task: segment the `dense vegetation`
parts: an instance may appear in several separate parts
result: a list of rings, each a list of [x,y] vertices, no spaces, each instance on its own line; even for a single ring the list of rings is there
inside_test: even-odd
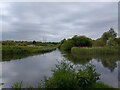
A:
[[[65,88],[67,89],[74,88],[74,90],[85,90],[89,88],[112,88],[102,83],[96,81],[99,79],[100,74],[98,74],[95,70],[93,65],[89,64],[88,64],[84,66],[80,66],[74,65],[71,63],[64,60],[60,62],[56,65],[56,67],[53,71],[53,76],[47,79],[46,78],[43,84],[39,84],[38,87],[35,88],[57,88],[60,89]],[[23,87],[23,83],[21,81],[20,83],[16,83],[11,87],[16,89],[18,88],[22,88]],[[28,85],[28,88],[33,88],[35,87],[29,87]]]
[[[81,47],[91,47],[92,45],[92,40],[91,39],[84,36],[74,36],[73,38],[66,40],[63,41],[60,48],[61,48],[62,51],[70,51],[72,47],[76,46]]]
[[[12,46],[50,46],[60,44],[57,42],[44,42],[34,41],[36,40],[32,41],[17,41],[9,40],[5,40],[7,41],[2,41],[2,45],[5,46],[3,45]]]
[[[92,39],[85,36],[79,36],[75,35],[75,36],[71,38],[66,40],[67,39],[63,39],[61,42],[61,44],[60,48],[62,51],[69,52],[71,51],[72,47],[80,47],[78,48],[85,47],[99,47],[110,46],[114,47],[112,46],[117,47],[120,45],[120,38],[116,38],[117,34],[112,27],[111,29],[110,27],[110,30],[106,32],[104,32],[102,36],[100,36],[102,37],[95,40],[92,40]],[[98,48],[101,53],[100,49],[102,50],[105,51],[105,50],[109,50],[104,48]],[[104,50],[102,49],[104,49],[106,49]]]
[[[2,50],[2,61],[7,61],[13,59],[18,59],[32,55],[37,54],[48,52],[49,52],[56,49],[59,45],[58,43],[48,43],[34,42],[36,41],[30,42],[24,42],[18,41],[20,42],[16,41],[18,42],[14,41],[3,41]]]
[[[118,51],[120,48],[120,47],[110,47],[106,46],[108,47],[98,47],[86,48],[88,47],[84,48],[74,47],[71,49],[71,52],[78,55],[78,54],[81,55],[102,55],[100,54],[105,55],[118,55],[120,52]]]

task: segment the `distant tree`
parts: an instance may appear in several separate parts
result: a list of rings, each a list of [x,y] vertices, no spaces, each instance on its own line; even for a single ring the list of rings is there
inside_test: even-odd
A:
[[[84,36],[76,36],[78,35],[74,36],[71,38],[67,40],[65,40],[61,46],[61,50],[64,51],[70,51],[72,47],[76,46],[83,47],[88,47],[92,46],[92,40],[91,39]]]
[[[63,39],[62,41],[61,39],[61,44],[63,44],[66,40],[67,39]]]
[[[103,33],[102,38],[105,42],[106,41],[111,38],[115,38],[117,35],[117,34],[112,27],[111,29],[110,27],[110,30],[106,32]]]
[[[37,42],[34,40],[33,43],[34,44]]]
[[[87,36],[74,36],[72,39],[74,40],[75,46],[87,47],[92,46],[92,40],[91,39],[86,37]]]

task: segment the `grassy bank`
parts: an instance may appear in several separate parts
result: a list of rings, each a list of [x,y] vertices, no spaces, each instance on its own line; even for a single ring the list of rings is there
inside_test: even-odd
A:
[[[116,55],[120,54],[120,47],[111,47],[105,46],[107,47],[94,47],[90,48],[86,47],[83,48],[79,47],[73,47],[71,50],[72,55],[73,54],[80,55]]]
[[[5,61],[12,59],[17,59],[29,56],[42,53],[49,52],[56,49],[58,46],[59,45],[56,45],[52,46],[2,46],[2,60]]]

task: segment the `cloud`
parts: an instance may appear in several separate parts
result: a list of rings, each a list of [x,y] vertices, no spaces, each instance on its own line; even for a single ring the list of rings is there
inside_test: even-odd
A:
[[[8,39],[17,40],[33,40],[42,41],[44,37],[45,39],[46,37],[46,41],[59,41],[64,38],[68,38],[74,35],[84,35],[89,37],[93,39],[99,38],[103,32],[107,31],[108,29],[112,27],[115,28],[115,29],[117,33],[118,27],[117,29],[118,21],[118,12],[117,10],[118,6],[117,2],[109,2],[97,3],[91,2],[83,3],[85,2],[77,3],[57,3],[48,2],[50,3],[36,2],[26,2],[20,3],[9,3],[8,7],[4,9],[4,12],[8,12],[6,13],[0,14],[0,17],[2,17],[3,33],[3,40],[10,40]]]

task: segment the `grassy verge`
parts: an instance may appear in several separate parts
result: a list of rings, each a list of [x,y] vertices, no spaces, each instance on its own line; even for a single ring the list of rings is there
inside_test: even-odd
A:
[[[52,46],[36,46],[32,47],[26,46],[2,46],[2,59],[3,61],[7,61],[11,59],[18,59],[29,56],[42,53],[49,52],[56,49],[58,46],[59,45],[56,45]]]
[[[73,47],[71,50],[71,53],[79,55],[116,55],[120,54],[120,47],[99,47],[85,48],[87,47],[81,48],[77,47]]]

